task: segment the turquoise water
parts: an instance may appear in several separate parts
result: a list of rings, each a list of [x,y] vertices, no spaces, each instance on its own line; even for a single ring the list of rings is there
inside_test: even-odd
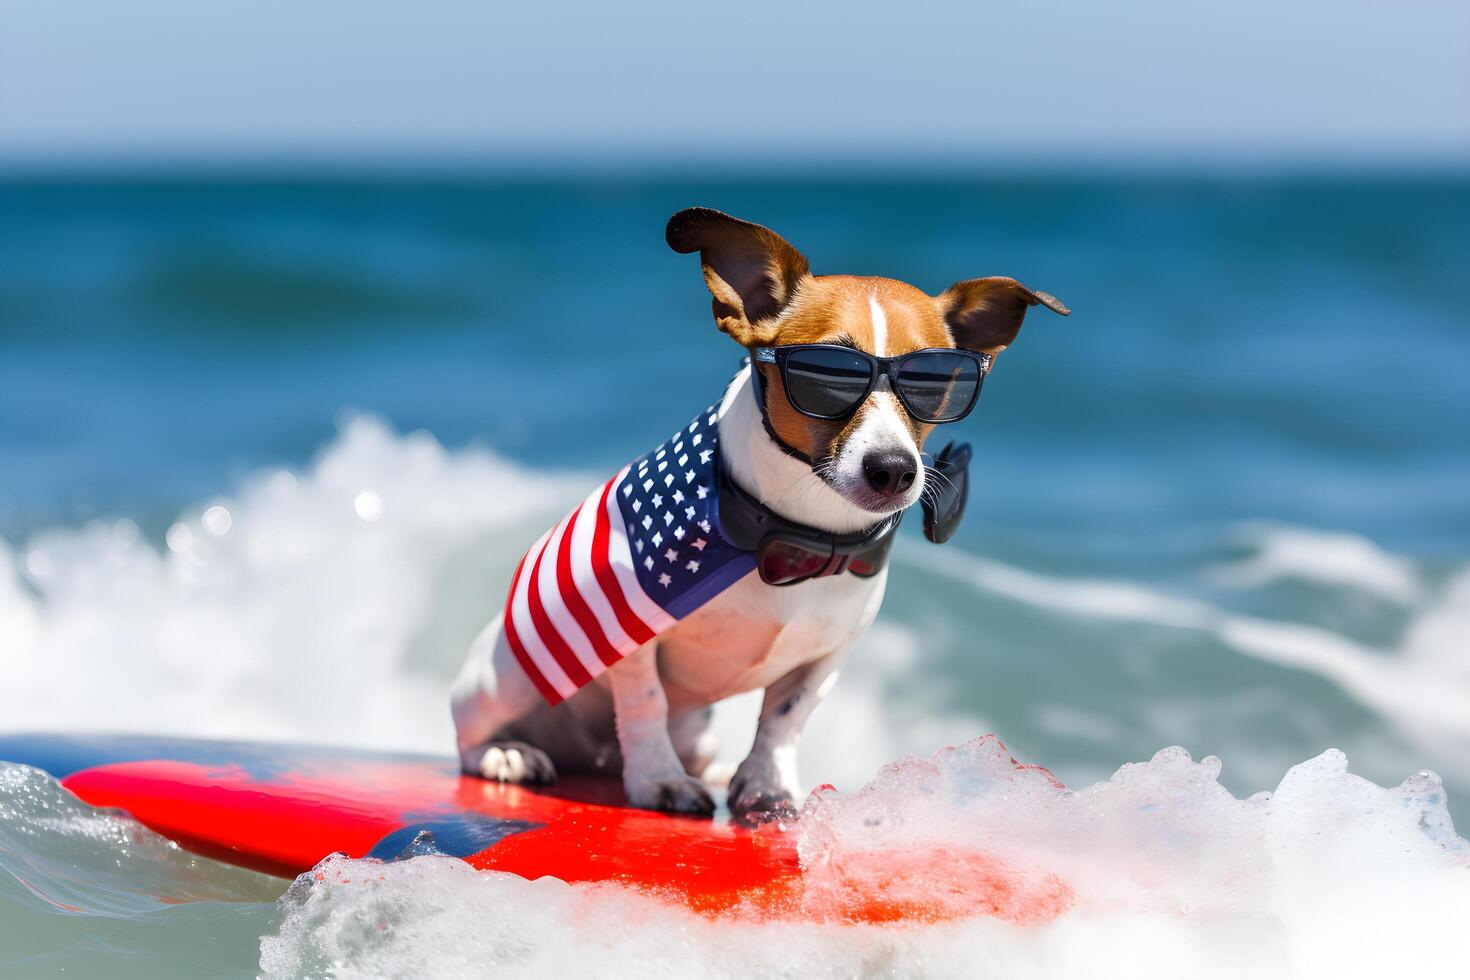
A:
[[[971,511],[955,543],[937,550],[907,527],[883,615],[808,736],[805,776],[853,788],[889,760],[996,731],[1015,754],[1081,786],[1171,744],[1224,759],[1222,783],[1239,796],[1274,787],[1290,766],[1337,746],[1359,774],[1390,787],[1420,768],[1436,769],[1458,814],[1470,791],[1470,327],[1461,284],[1470,261],[1470,180],[1118,176],[891,181],[543,179],[20,180],[0,181],[0,670],[0,724],[11,727],[132,729],[448,749],[443,690],[472,634],[494,610],[519,551],[592,480],[651,445],[722,389],[740,352],[714,329],[696,263],[662,244],[663,221],[674,209],[704,203],[774,226],[808,255],[815,271],[890,275],[935,292],[957,279],[1004,273],[1065,299],[1071,319],[1034,314],[958,433],[976,444]],[[99,947],[145,962],[173,938],[197,931],[198,906],[128,906],[122,930],[110,912],[60,913],[22,885],[16,861],[45,864],[59,844],[19,836],[1,825],[0,927],[82,970]],[[221,880],[213,898],[234,903],[216,964],[226,975],[256,970],[256,937],[283,929],[270,882]],[[147,896],[147,853],[106,884]]]

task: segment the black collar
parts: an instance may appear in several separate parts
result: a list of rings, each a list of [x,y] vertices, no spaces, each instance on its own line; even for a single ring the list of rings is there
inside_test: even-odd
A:
[[[783,517],[735,482],[721,461],[717,467],[719,480],[718,521],[722,536],[734,547],[744,551],[757,552],[766,538],[774,536],[786,544],[810,553],[827,557],[827,564],[814,577],[824,577],[862,568],[864,576],[875,574],[886,563],[894,535],[903,517],[902,511],[884,518],[866,530],[841,534],[799,523]]]

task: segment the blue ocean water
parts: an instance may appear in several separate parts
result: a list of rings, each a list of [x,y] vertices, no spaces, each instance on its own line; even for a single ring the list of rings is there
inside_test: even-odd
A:
[[[1337,745],[1358,772],[1390,787],[1420,767],[1438,770],[1458,814],[1470,796],[1470,322],[1462,293],[1470,256],[1470,180],[1454,177],[1112,175],[718,180],[575,176],[0,179],[0,670],[0,726],[186,731],[448,749],[441,693],[474,631],[494,612],[519,552],[594,479],[638,454],[719,395],[742,353],[715,329],[696,261],[663,244],[666,216],[697,203],[771,225],[806,253],[815,271],[891,275],[936,293],[956,279],[1003,274],[1058,295],[1076,311],[1067,320],[1034,310],[956,435],[975,443],[970,512],[954,543],[935,549],[906,526],[884,612],[808,735],[805,775],[851,787],[889,760],[996,730],[1015,754],[1081,786],[1171,743],[1224,759],[1223,783],[1239,795],[1273,787],[1290,766]],[[276,928],[259,909],[251,932]]]
[[[972,537],[1132,538],[1150,550],[1205,522],[1262,517],[1356,530],[1419,553],[1462,555],[1470,542],[1465,367],[1470,335],[1459,282],[1470,258],[1470,186],[1461,180],[1020,178],[965,181],[716,183],[618,180],[257,180],[5,181],[0,192],[0,526],[11,537],[46,523],[125,513],[158,520],[259,465],[303,462],[330,437],[344,406],[381,413],[402,429],[426,428],[451,446],[479,440],[535,465],[615,465],[720,389],[741,353],[712,327],[697,266],[662,243],[666,215],[693,202],[715,206],[777,227],[823,271],[889,275],[937,291],[956,279],[1003,273],[1063,297],[1078,312],[1065,322],[1036,312],[963,432],[980,446],[980,499]]]

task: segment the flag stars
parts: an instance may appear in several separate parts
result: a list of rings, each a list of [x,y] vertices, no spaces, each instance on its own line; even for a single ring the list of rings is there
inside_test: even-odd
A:
[[[659,593],[661,603],[693,586],[706,562],[715,562],[710,569],[718,568],[725,554],[715,533],[711,505],[718,495],[711,468],[718,447],[718,406],[711,406],[705,413],[675,433],[652,452],[633,463],[627,479],[621,484],[623,513],[633,521],[628,536],[633,566],[650,595],[660,585],[668,594]]]

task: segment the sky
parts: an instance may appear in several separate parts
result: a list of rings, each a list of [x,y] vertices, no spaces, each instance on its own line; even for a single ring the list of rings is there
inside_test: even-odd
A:
[[[658,0],[616,3],[575,0],[374,3],[367,0],[133,0],[0,0],[0,166],[166,160],[480,161],[555,160],[576,164],[612,161],[882,162],[919,167],[1025,160],[1303,161],[1354,164],[1470,161],[1470,0],[1125,0],[899,3]]]

